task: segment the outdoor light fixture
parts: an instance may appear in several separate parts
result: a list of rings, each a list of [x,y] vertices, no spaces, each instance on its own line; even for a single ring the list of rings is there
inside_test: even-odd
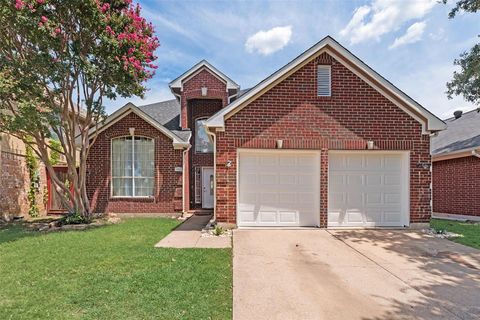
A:
[[[208,88],[206,87],[202,87],[201,90],[201,94],[202,96],[206,96],[208,91]]]
[[[367,142],[367,149],[370,150],[374,149],[374,142],[370,140],[368,141]]]
[[[227,160],[226,167],[229,168],[232,166],[232,162],[234,161],[231,160]]]
[[[428,162],[424,162],[420,161],[417,163],[417,167],[420,168],[424,169],[427,170],[425,169],[430,169],[430,163]]]
[[[129,128],[129,132],[131,136],[133,136],[135,132],[135,128],[131,127],[133,128]]]
[[[282,149],[283,145],[283,140],[276,140],[276,145],[277,149]]]

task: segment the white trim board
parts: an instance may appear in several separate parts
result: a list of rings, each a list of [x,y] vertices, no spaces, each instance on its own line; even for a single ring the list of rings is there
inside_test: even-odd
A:
[[[257,96],[262,94],[281,81],[296,70],[322,53],[326,52],[331,55],[341,63],[348,67],[347,60],[353,64],[360,70],[386,88],[389,92],[381,91],[376,85],[374,88],[393,102],[397,98],[407,105],[409,109],[395,101],[395,104],[410,115],[417,113],[426,119],[415,116],[415,119],[421,123],[425,134],[430,131],[438,131],[446,128],[446,124],[418,103],[381,76],[328,35],[319,42],[254,87],[232,103],[215,114],[207,121],[206,126],[214,128],[224,128],[227,119],[257,98]],[[367,80],[364,75],[350,67],[351,71],[367,82]],[[343,56],[340,57],[332,51],[332,48]],[[372,81],[368,81],[370,85]]]
[[[169,87],[172,89],[177,87],[183,91],[183,84],[188,81],[192,77],[197,74],[201,71],[205,69],[226,84],[226,90],[233,89],[239,90],[240,86],[219,70],[212,65],[206,60],[202,60],[174,80],[169,83]]]

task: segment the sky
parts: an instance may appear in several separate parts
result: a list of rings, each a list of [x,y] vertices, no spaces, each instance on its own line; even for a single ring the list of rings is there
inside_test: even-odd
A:
[[[480,15],[468,13],[458,15],[453,19],[448,19],[448,14],[453,4],[445,5],[436,0],[375,0],[257,1],[212,0],[182,1],[139,0],[144,16],[153,23],[161,44],[156,53],[158,69],[155,76],[146,83],[148,90],[144,98],[134,97],[106,102],[107,113],[113,112],[128,102],[142,105],[174,98],[167,84],[204,58],[244,88],[252,87],[326,36],[330,35],[375,70],[429,110],[442,119],[450,117],[455,110],[467,111],[477,107],[459,97],[449,100],[444,92],[455,68],[453,61],[463,52],[468,50],[479,40],[480,28]]]

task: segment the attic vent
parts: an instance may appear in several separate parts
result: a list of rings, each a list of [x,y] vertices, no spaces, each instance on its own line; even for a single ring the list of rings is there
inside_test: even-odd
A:
[[[329,65],[318,65],[317,74],[317,95],[320,96],[331,96],[331,66]]]

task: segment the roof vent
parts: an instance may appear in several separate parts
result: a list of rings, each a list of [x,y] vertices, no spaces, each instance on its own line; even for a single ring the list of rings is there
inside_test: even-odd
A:
[[[458,119],[462,116],[463,112],[464,111],[458,110],[454,112],[454,118],[457,119]]]

